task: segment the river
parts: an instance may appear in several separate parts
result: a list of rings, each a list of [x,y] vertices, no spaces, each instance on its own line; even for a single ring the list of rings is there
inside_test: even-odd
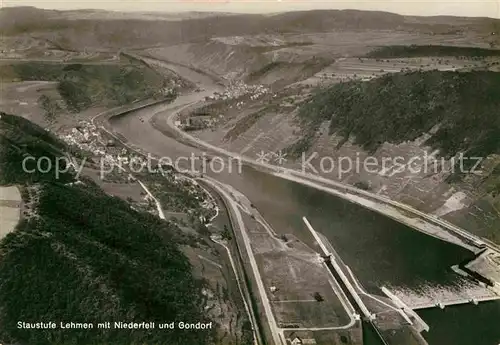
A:
[[[453,286],[460,278],[450,270],[451,266],[474,256],[462,248],[423,234],[384,216],[321,191],[273,176],[245,166],[241,173],[235,172],[208,173],[213,177],[234,187],[247,196],[278,233],[291,233],[307,243],[313,245],[311,237],[302,221],[303,215],[307,217],[315,229],[325,235],[368,291],[380,294],[379,287],[383,285],[416,289],[423,285]],[[500,341],[500,330],[497,326],[500,319],[500,302],[491,302],[477,305],[452,307],[444,310],[425,310],[420,313],[431,327],[431,331],[424,335],[431,345],[497,345]],[[148,121],[155,111],[171,109],[190,102],[189,98],[181,99],[175,105],[158,106],[111,120],[112,127],[127,138],[129,142],[159,156],[173,158],[181,156],[200,155],[201,151],[180,143],[152,128]]]

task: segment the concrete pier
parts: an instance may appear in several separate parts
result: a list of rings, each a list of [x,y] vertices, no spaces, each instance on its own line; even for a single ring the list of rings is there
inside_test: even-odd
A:
[[[354,301],[356,305],[363,315],[363,316],[369,320],[375,320],[375,315],[370,312],[360,297],[355,288],[345,274],[338,263],[329,251],[319,236],[306,218],[307,217],[303,217],[304,222],[311,233],[320,247],[322,251],[321,255],[324,259],[326,263],[329,268],[334,270],[334,272],[340,279],[346,288],[350,296]]]
[[[314,229],[309,222],[306,217],[302,217],[303,221],[313,236],[315,240],[320,247],[322,251],[323,252],[319,254],[325,259],[331,258],[331,254],[327,249],[323,242]]]
[[[429,326],[411,307],[407,306],[404,302],[391,292],[385,287],[380,288],[384,294],[393,301],[394,304],[404,312],[415,320],[414,324],[416,324],[420,325],[422,330],[429,331],[430,327]]]

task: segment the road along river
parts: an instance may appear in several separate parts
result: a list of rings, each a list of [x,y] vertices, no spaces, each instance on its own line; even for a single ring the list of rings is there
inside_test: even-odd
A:
[[[313,240],[301,220],[304,215],[315,225],[315,229],[327,237],[367,290],[371,292],[379,293],[378,287],[384,285],[418,290],[426,286],[453,286],[459,284],[460,278],[450,270],[451,266],[472,257],[472,253],[462,248],[423,234],[384,216],[321,191],[244,166],[240,174],[235,166],[232,173],[226,169],[219,173],[206,172],[212,177],[235,188],[247,196],[276,231],[283,234],[292,233],[312,246]],[[464,306],[423,312],[430,320],[431,331],[426,337],[431,345],[470,345],[463,339],[470,339],[467,335],[473,336],[477,345],[496,344],[500,342],[500,332],[495,326],[500,317],[500,302],[492,302],[473,306]],[[111,127],[126,138],[128,143],[160,157],[189,157],[193,154],[200,156],[202,151],[179,142],[155,128],[150,121],[155,114],[165,116],[201,99],[214,90],[205,86],[206,92],[180,96],[171,104],[155,106],[109,120]],[[455,327],[455,323],[445,322],[451,314],[462,327]],[[488,333],[477,333],[488,323],[490,329],[497,329]],[[467,316],[467,322],[457,314]]]

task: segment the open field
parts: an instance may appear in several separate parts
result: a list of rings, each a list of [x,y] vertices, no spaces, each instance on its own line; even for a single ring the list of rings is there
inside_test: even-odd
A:
[[[299,254],[295,256],[288,252],[257,254],[257,259],[263,269],[264,283],[269,287],[274,286],[277,290],[269,296],[278,320],[284,327],[295,325],[305,328],[310,327],[335,327],[347,325],[350,320],[328,280],[328,275],[316,254],[312,252],[309,256]],[[261,241],[256,240],[254,244],[256,248],[262,248]],[[314,296],[319,293],[324,301],[316,301]]]
[[[14,186],[8,187],[4,187],[0,186],[0,230],[0,239],[4,237],[9,233],[14,230],[18,223],[20,219],[20,212],[21,196],[18,188]]]
[[[0,98],[0,110],[10,114],[18,114],[40,125],[46,124],[48,122],[45,116],[45,112],[40,106],[38,100],[41,94],[45,94],[59,101],[62,100],[57,91],[57,82],[41,81],[25,81],[27,82],[0,83],[0,93],[3,95]]]
[[[83,169],[83,173],[86,177],[90,178],[98,185],[108,194],[120,198],[124,200],[129,200],[138,203],[144,202],[145,193],[141,186],[136,182],[127,181],[126,176],[122,175],[118,175],[114,182],[101,178],[99,170],[95,168],[87,167]]]
[[[396,73],[411,70],[432,70],[451,71],[491,66],[488,64],[496,62],[500,58],[494,58],[482,60],[463,59],[451,56],[437,57],[424,57],[409,58],[405,57],[397,58],[381,58],[351,57],[339,59],[310,78],[300,82],[299,85],[327,85],[344,81],[360,79],[363,80],[369,80],[378,77],[387,73]]]

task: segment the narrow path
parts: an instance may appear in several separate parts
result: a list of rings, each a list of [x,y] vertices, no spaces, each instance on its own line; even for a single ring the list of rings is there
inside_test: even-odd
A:
[[[210,259],[207,258],[201,255],[198,255],[198,259],[199,258],[219,268],[219,269],[223,269],[222,265],[219,264]]]
[[[157,208],[158,214],[161,219],[165,220],[166,218],[163,211],[161,203],[159,201],[148,189],[140,180],[137,180],[138,182],[146,193],[147,193],[149,197],[153,199]],[[132,177],[134,176],[130,175],[128,176],[132,176]]]

